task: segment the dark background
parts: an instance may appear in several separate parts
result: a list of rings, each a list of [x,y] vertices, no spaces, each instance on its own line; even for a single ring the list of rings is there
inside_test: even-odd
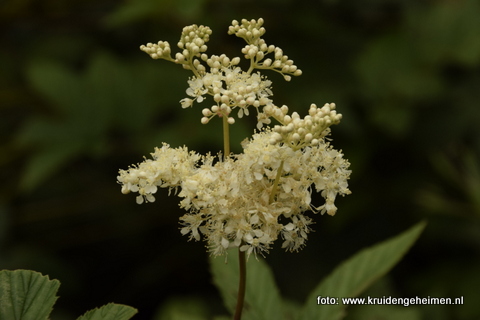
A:
[[[201,300],[213,315],[223,312],[219,295],[211,283],[204,243],[189,242],[179,233],[177,198],[160,189],[156,204],[135,205],[135,195],[122,195],[116,180],[118,170],[139,162],[164,141],[175,147],[185,144],[198,152],[216,152],[222,148],[219,120],[204,126],[200,122],[202,105],[184,111],[178,101],[185,97],[189,72],[170,62],[154,61],[138,49],[141,44],[167,39],[174,49],[183,27],[194,23],[210,26],[213,30],[208,53],[241,56],[242,40],[226,33],[232,19],[264,17],[267,44],[279,45],[304,73],[287,84],[278,73],[266,73],[273,82],[274,102],[306,115],[310,103],[334,102],[344,117],[341,124],[333,128],[333,143],[351,162],[350,196],[337,200],[338,212],[335,217],[315,215],[316,224],[305,249],[298,253],[284,253],[279,242],[267,257],[285,297],[303,303],[308,292],[339,263],[361,249],[395,235],[424,218],[429,222],[423,236],[401,262],[369,292],[377,296],[414,297],[464,297],[464,306],[409,306],[417,319],[480,319],[480,139],[480,3],[476,1],[360,0],[340,1],[247,0],[239,1],[200,0],[62,1],[7,0],[0,3],[0,269],[34,269],[62,282],[52,320],[74,319],[85,311],[112,301],[134,306],[141,311],[134,319],[154,319],[155,312],[171,298]],[[232,142],[234,152],[241,152],[239,142],[254,132],[254,116],[233,125]],[[367,316],[365,308],[350,308],[348,319],[392,319]]]

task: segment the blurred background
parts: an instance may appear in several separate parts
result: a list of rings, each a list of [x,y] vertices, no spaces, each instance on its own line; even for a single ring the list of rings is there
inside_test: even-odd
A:
[[[463,320],[480,318],[480,94],[480,2],[475,0],[344,0],[303,1],[285,0],[123,0],[19,1],[5,0],[0,6],[0,269],[32,269],[62,281],[52,320],[74,319],[89,309],[111,302],[133,305],[141,311],[134,319],[154,319],[163,307],[174,301],[198,307],[211,316],[225,312],[216,289],[212,286],[204,242],[189,242],[180,233],[178,199],[161,189],[156,203],[136,205],[134,195],[122,195],[116,180],[118,170],[139,162],[164,141],[174,147],[186,144],[192,150],[215,153],[222,148],[219,120],[201,126],[201,105],[184,111],[178,101],[185,97],[189,72],[170,62],[153,60],[139,50],[139,45],[166,39],[174,48],[185,25],[204,24],[214,29],[207,53],[240,56],[244,41],[226,33],[232,20],[265,18],[266,42],[281,47],[304,73],[287,84],[277,73],[266,73],[273,82],[274,102],[306,115],[310,103],[334,102],[344,117],[341,124],[332,128],[333,146],[344,151],[353,171],[350,182],[351,195],[337,200],[337,216],[314,216],[316,223],[304,251],[285,254],[279,241],[267,257],[284,297],[301,304],[315,285],[342,261],[363,248],[394,236],[421,220],[428,220],[427,228],[415,246],[393,270],[365,294],[401,297],[464,297],[464,306],[361,307],[348,309],[348,319],[412,319]],[[240,141],[254,132],[255,116],[233,125],[232,143],[234,152],[241,152]]]

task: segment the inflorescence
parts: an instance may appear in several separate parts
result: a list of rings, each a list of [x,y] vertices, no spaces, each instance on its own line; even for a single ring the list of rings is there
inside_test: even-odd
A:
[[[208,41],[212,32],[209,27],[193,25],[184,28],[178,46],[181,51],[173,56],[169,42],[148,43],[139,48],[154,58],[175,62],[194,73],[188,81],[187,97],[180,101],[182,108],[192,107],[194,102],[201,103],[209,94],[214,102],[211,108],[203,108],[201,122],[206,125],[214,116],[226,117],[229,125],[235,122],[232,112],[236,109],[238,119],[249,114],[249,107],[256,108],[258,133],[242,143],[243,153],[224,157],[199,154],[184,147],[172,148],[165,143],[152,154],[152,158],[120,172],[118,178],[123,193],[138,192],[137,203],[154,202],[158,188],[167,188],[181,198],[180,207],[188,212],[180,218],[182,226],[181,233],[199,241],[203,236],[212,254],[221,255],[230,247],[237,247],[249,254],[267,252],[279,235],[283,240],[282,247],[289,251],[298,251],[305,243],[313,220],[304,213],[311,211],[334,215],[337,210],[334,201],[337,195],[350,194],[347,181],[350,175],[349,164],[341,152],[334,149],[326,138],[330,131],[330,126],[340,122],[341,114],[336,113],[335,104],[326,104],[320,109],[313,103],[304,119],[296,111],[290,115],[287,106],[277,107],[272,100],[271,81],[258,71],[266,69],[281,73],[286,81],[302,73],[281,49],[272,45],[267,45],[262,37],[265,33],[262,19],[248,21],[244,19],[240,23],[234,20],[227,33],[244,39],[247,44],[242,50],[245,59],[250,60],[249,70],[244,71],[239,67],[240,57],[230,58],[223,54],[219,56],[206,54]],[[324,204],[316,207],[310,202],[313,190],[321,193],[325,200]],[[271,118],[280,123],[272,128],[264,126],[271,124]]]

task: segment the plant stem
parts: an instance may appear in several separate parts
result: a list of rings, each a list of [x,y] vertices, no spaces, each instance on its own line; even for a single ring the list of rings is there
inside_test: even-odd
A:
[[[245,251],[240,251],[240,247],[239,249],[239,286],[238,291],[237,302],[235,311],[234,320],[240,320],[242,314],[243,308],[246,289],[246,264]]]
[[[240,247],[238,250],[239,254],[239,281],[237,301],[234,317],[234,320],[241,320],[241,317],[243,309],[246,289],[246,262],[245,251],[240,251]],[[227,159],[230,155],[229,130],[228,115],[223,115],[223,128],[224,150],[224,159]]]
[[[226,159],[230,154],[229,132],[229,130],[228,116],[223,114],[223,130],[224,148],[224,159]]]

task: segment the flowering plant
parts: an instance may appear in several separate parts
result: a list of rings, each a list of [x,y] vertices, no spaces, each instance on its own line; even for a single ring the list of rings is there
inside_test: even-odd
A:
[[[192,71],[193,75],[188,81],[187,97],[180,101],[183,108],[191,107],[211,97],[214,105],[202,110],[201,122],[205,125],[217,116],[223,123],[224,151],[216,155],[201,155],[184,147],[172,148],[166,143],[152,153],[152,158],[119,173],[118,180],[124,193],[137,192],[137,203],[154,202],[158,187],[166,188],[181,198],[180,207],[188,212],[180,218],[182,234],[196,240],[204,239],[211,254],[210,264],[214,283],[220,291],[226,308],[238,319],[251,320],[289,319],[300,320],[339,320],[344,316],[346,307],[341,299],[358,295],[397,263],[421,233],[425,223],[420,223],[398,236],[362,251],[339,266],[314,289],[303,306],[287,302],[280,296],[272,273],[262,258],[278,237],[283,240],[282,247],[288,251],[298,251],[305,245],[312,221],[307,211],[336,214],[335,197],[350,193],[347,182],[350,174],[348,161],[344,159],[342,153],[332,147],[328,138],[331,125],[340,123],[341,115],[336,113],[334,104],[326,104],[320,108],[313,104],[303,118],[295,112],[290,114],[287,106],[277,107],[272,100],[271,82],[258,71],[267,69],[280,73],[287,80],[302,73],[280,48],[266,44],[262,37],[265,32],[262,19],[234,21],[228,32],[242,38],[248,43],[241,51],[250,64],[246,72],[239,67],[240,59],[205,54],[211,30],[207,27],[194,25],[184,28],[178,47],[182,50],[172,59],[170,45],[165,41],[140,47],[153,58],[173,61]],[[23,319],[42,320],[49,317],[57,298],[59,281],[30,270],[0,270],[0,319]],[[242,142],[243,152],[235,155],[230,152],[229,127],[235,123],[235,117],[249,116],[253,107],[257,117],[257,127],[252,136]],[[76,320],[129,320],[138,310],[125,305],[111,303],[89,311]],[[186,308],[185,301],[160,309],[159,319],[212,319],[200,308]],[[213,257],[228,254],[232,248],[239,254],[228,256],[228,265]],[[314,190],[322,195],[326,202],[318,204],[311,203]],[[411,318],[411,313],[405,308],[406,312],[402,318]],[[220,316],[214,320],[223,320],[228,318]],[[257,259],[246,259],[253,254]]]
[[[334,202],[337,196],[350,194],[347,182],[350,176],[349,163],[330,143],[330,127],[340,122],[342,116],[336,112],[334,103],[328,103],[321,107],[311,104],[307,116],[301,117],[297,112],[289,113],[289,107],[273,104],[271,82],[260,70],[270,70],[281,74],[287,82],[303,73],[280,48],[266,43],[262,36],[266,33],[261,19],[233,21],[227,33],[244,39],[246,44],[241,51],[249,66],[245,72],[239,65],[242,60],[238,57],[230,58],[225,55],[207,55],[207,43],[212,33],[210,27],[193,25],[185,27],[177,45],[180,50],[173,57],[170,43],[163,41],[143,45],[139,48],[155,59],[162,59],[179,64],[185,69],[191,70],[193,75],[188,81],[187,96],[180,101],[182,108],[188,108],[204,102],[209,95],[214,103],[202,110],[201,124],[207,124],[217,116],[223,124],[224,153],[202,155],[185,147],[171,148],[166,142],[151,154],[152,158],[119,172],[117,179],[124,194],[137,192],[136,203],[154,202],[158,188],[167,188],[181,199],[179,206],[188,212],[180,217],[181,233],[195,240],[205,240],[212,256],[225,255],[232,248],[238,249],[238,285],[236,303],[232,304],[229,284],[236,274],[218,271],[222,268],[212,261],[212,270],[215,282],[222,292],[227,307],[234,315],[234,319],[241,319],[246,291],[256,283],[246,281],[246,266],[249,255],[265,255],[278,237],[283,240],[282,247],[288,251],[297,251],[304,247],[313,221],[307,212],[335,215],[337,208]],[[327,289],[345,295],[357,294],[395,264],[420,233],[424,225],[419,225],[403,235],[357,255],[327,279],[326,285],[317,287],[315,294]],[[250,319],[279,319],[283,317],[280,300],[270,272],[260,259],[256,266],[250,264],[253,279],[260,279],[266,283],[255,291],[259,296],[249,300],[245,318]],[[250,115],[251,109],[255,110],[257,121],[256,132],[242,142],[243,153],[233,155],[230,151],[229,128],[236,120]],[[343,308],[337,304],[321,315],[309,305],[292,318],[299,319],[339,319]],[[341,292],[333,284],[351,276],[353,271],[356,280],[341,288]],[[326,202],[317,205],[311,202],[313,191],[320,193]],[[231,274],[230,280],[225,278],[225,274]],[[379,258],[383,262],[375,265]]]
[[[223,255],[229,247],[237,247],[248,254],[266,252],[280,235],[283,240],[282,247],[290,251],[297,251],[305,245],[312,221],[305,213],[311,211],[334,215],[337,209],[334,202],[336,196],[350,193],[347,182],[350,174],[348,161],[343,158],[343,154],[332,147],[326,138],[330,131],[329,126],[340,123],[341,115],[336,113],[334,104],[326,104],[320,109],[313,103],[304,118],[294,111],[291,115],[287,106],[277,107],[272,100],[271,81],[257,71],[264,69],[277,71],[287,80],[302,73],[279,47],[265,44],[263,19],[233,21],[228,32],[244,39],[248,44],[241,50],[245,58],[250,61],[250,68],[244,72],[238,65],[241,59],[237,57],[231,59],[225,55],[209,56],[205,53],[211,31],[209,27],[193,25],[184,28],[178,46],[181,50],[172,59],[170,43],[161,41],[156,44],[141,45],[141,49],[155,59],[163,59],[177,63],[192,71],[194,75],[188,82],[187,97],[180,101],[183,109],[205,101],[205,96],[211,95],[215,104],[202,110],[201,123],[206,124],[217,116],[224,121],[224,156],[200,155],[183,147],[172,149],[167,143],[156,149],[151,158],[126,170],[121,170],[117,180],[122,184],[122,193],[137,192],[137,203],[154,202],[158,187],[168,188],[182,198],[179,206],[189,212],[180,218],[182,225],[181,233],[199,241],[203,235],[213,255]],[[250,114],[249,108],[254,108],[257,115],[257,132],[243,142],[243,153],[236,155],[230,153],[229,147],[228,126],[235,123],[234,111],[239,119]],[[320,191],[326,202],[316,208],[311,202],[312,190]],[[273,119],[279,123],[272,128],[266,127]]]

